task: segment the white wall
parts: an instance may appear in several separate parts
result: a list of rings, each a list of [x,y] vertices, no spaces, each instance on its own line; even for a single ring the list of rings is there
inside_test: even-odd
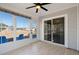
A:
[[[79,5],[78,3],[77,10],[77,49],[79,52]]]
[[[0,44],[0,54],[3,54],[9,51],[11,51],[18,48],[25,46],[34,42],[39,41],[36,39],[37,40],[33,39],[35,40],[29,39],[23,39],[25,40],[20,40],[12,42],[4,43],[5,44]]]
[[[63,10],[53,13],[50,14],[45,16],[41,16],[40,19],[40,28],[41,28],[43,27],[42,26],[42,21],[43,19],[57,16],[67,14],[68,16],[68,48],[71,48],[77,50],[77,7],[75,6],[76,7],[72,7],[68,9]],[[42,36],[42,34],[41,29],[40,30],[40,36]],[[42,38],[43,37],[40,37],[41,40]]]

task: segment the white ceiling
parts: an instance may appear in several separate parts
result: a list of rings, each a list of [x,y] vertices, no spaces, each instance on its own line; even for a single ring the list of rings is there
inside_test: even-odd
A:
[[[47,12],[41,9],[40,9],[38,13],[35,12],[35,8],[28,9],[24,9],[27,7],[32,6],[35,4],[27,3],[0,3],[0,7],[3,7],[8,9],[15,10],[15,11],[23,13],[30,16],[34,18],[37,17],[46,15],[57,11],[69,8],[77,5],[78,4],[70,3],[54,3],[47,5],[45,5],[43,6],[49,10]]]

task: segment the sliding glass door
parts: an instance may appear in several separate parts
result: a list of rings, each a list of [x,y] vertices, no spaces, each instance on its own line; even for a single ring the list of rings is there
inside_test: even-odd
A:
[[[51,40],[51,20],[46,20],[48,21],[44,21],[44,40],[52,41]]]
[[[53,24],[54,28],[53,35],[53,42],[61,44],[64,44],[64,17],[60,18],[53,19]]]
[[[49,20],[45,20],[44,23],[44,40],[51,41],[55,43],[62,44],[64,45],[64,17],[59,17],[61,18],[57,18]]]

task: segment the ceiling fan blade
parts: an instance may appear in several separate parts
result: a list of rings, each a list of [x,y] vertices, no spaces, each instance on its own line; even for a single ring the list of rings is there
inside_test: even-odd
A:
[[[52,3],[41,3],[41,5],[47,5]]]
[[[25,8],[27,9],[32,8],[37,6],[32,6],[30,7]]]
[[[32,4],[38,5],[42,4],[40,3],[34,3]]]
[[[36,10],[36,13],[38,13],[38,7]]]
[[[43,10],[47,11],[49,10],[43,7],[41,7]]]

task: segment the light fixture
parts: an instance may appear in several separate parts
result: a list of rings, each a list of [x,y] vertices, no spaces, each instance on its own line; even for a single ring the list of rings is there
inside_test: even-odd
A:
[[[25,8],[27,9],[34,8],[35,6],[36,12],[37,14],[39,10],[42,9],[46,11],[47,11],[49,10],[42,5],[47,5],[51,3],[32,3],[35,5]]]
[[[38,9],[42,8],[38,5],[35,7]]]

